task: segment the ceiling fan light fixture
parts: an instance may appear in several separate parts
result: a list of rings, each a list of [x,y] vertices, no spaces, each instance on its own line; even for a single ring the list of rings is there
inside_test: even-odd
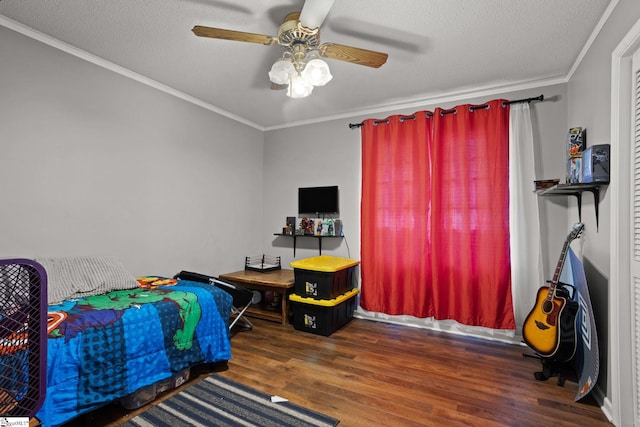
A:
[[[271,69],[268,74],[271,82],[280,85],[289,84],[290,76],[296,73],[293,65],[291,60],[285,58],[281,58],[274,63]]]
[[[294,98],[303,98],[309,96],[312,92],[314,86],[306,81],[302,76],[298,74],[291,75],[291,77],[287,91],[287,96]]]
[[[272,91],[287,88],[287,96],[295,98],[301,98],[310,95],[314,86],[325,86],[332,78],[328,65],[320,57],[376,68],[386,63],[388,54],[335,43],[320,43],[320,28],[336,0],[305,0],[301,11],[288,13],[278,29],[277,36],[273,36],[197,25],[191,31],[198,37],[246,42],[267,45],[279,45],[284,48],[283,57],[275,62],[268,73]]]
[[[306,81],[314,86],[323,86],[331,80],[333,76],[331,75],[329,67],[327,63],[320,59],[316,58],[309,61],[301,73],[301,75]]]

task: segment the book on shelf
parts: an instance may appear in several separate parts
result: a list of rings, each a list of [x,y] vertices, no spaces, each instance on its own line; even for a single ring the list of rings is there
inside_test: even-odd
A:
[[[545,190],[553,187],[559,184],[560,180],[561,179],[547,179],[543,180],[535,180],[534,183],[534,190],[536,191]]]

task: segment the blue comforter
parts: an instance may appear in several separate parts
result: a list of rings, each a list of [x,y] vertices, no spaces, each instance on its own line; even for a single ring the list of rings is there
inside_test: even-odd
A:
[[[47,393],[45,401],[37,416],[44,426],[59,425],[75,417],[133,392],[140,388],[170,377],[179,371],[197,364],[230,360],[231,354],[228,326],[232,300],[231,295],[212,285],[180,280],[173,286],[163,286],[153,289],[142,288],[117,291],[70,301],[49,308],[47,372]]]

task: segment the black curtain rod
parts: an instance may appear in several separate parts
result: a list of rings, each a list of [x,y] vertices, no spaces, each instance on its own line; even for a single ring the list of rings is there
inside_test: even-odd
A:
[[[544,101],[544,96],[543,94],[537,97],[528,98],[516,100],[508,101],[507,104],[524,103],[529,103],[533,101],[540,101],[540,102]]]
[[[541,96],[508,101],[504,103],[509,105],[517,103],[530,103],[534,101],[540,101],[540,102],[544,101],[544,94],[539,95]],[[349,128],[351,129],[358,128],[363,126],[363,121],[359,123],[349,123]],[[442,111],[442,115],[443,114],[455,113],[455,109],[456,108]],[[471,110],[483,108],[487,105],[474,106],[471,106]],[[389,120],[384,119],[380,120],[376,120],[376,124],[381,123],[387,123]],[[411,116],[404,116],[407,118],[415,118],[415,115]]]

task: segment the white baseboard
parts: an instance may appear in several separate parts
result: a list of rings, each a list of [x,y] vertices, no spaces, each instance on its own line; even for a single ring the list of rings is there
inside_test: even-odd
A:
[[[600,388],[596,385],[591,392],[593,396],[596,401],[600,406],[600,408],[609,421],[613,423],[613,415],[612,404],[608,397],[606,397]]]

